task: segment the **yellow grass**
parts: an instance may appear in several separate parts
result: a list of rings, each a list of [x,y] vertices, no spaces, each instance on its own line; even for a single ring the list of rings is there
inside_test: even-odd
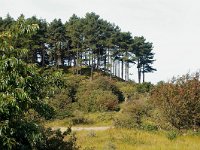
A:
[[[169,140],[167,137],[167,131],[159,131],[151,132],[142,130],[132,129],[133,130],[125,129],[119,129],[113,128],[108,130],[102,131],[87,131],[83,130],[81,131],[76,131],[77,141],[79,146],[81,146],[81,150],[200,150],[200,135],[198,136],[192,135],[192,132],[185,135],[179,135],[175,140]],[[75,126],[87,127],[106,126],[112,126],[112,117],[116,116],[116,112],[115,112],[105,113],[95,113],[83,114],[84,117],[88,119],[93,120],[93,123],[89,124],[80,124]],[[55,120],[43,123],[47,127],[69,127],[70,117],[62,120]]]
[[[118,129],[108,129],[110,130],[102,131],[80,131],[76,132],[78,143],[81,147],[82,150],[114,150],[114,149],[121,150],[200,150],[200,136],[189,135],[183,136],[179,136],[174,140],[170,140],[166,137],[166,133],[159,131],[161,132],[150,132],[138,130]]]

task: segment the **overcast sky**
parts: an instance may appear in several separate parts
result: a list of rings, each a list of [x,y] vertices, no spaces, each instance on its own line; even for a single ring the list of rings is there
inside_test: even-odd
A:
[[[167,81],[171,77],[184,74],[188,72],[196,72],[200,67],[200,0],[0,0],[0,16],[4,18],[8,12],[12,17],[16,18],[23,13],[26,17],[30,17],[36,15],[37,17],[46,19],[48,22],[53,20],[55,18],[61,18],[65,22],[73,14],[83,17],[88,12],[94,12],[102,18],[118,25],[119,25],[122,31],[130,31],[134,37],[143,35],[148,41],[153,43],[156,61],[154,65],[158,72],[147,74],[146,80],[155,83],[161,80]],[[134,77],[136,80],[137,75],[135,73]]]

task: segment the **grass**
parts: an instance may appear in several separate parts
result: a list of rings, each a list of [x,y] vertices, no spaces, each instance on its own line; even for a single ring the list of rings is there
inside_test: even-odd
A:
[[[110,129],[106,131],[82,131],[76,132],[78,145],[81,145],[81,149],[84,150],[138,150],[196,150],[200,149],[200,136],[191,136],[193,135],[180,136],[173,140],[168,139],[165,132],[150,132],[138,130],[118,129]],[[91,135],[95,135],[96,136],[91,136]]]
[[[89,123],[84,123],[84,124],[82,123],[74,125],[72,126],[82,126],[87,127],[87,126],[91,127],[100,126],[112,126],[113,122],[113,120],[112,122],[114,116],[115,116],[117,112],[98,112],[96,113],[88,113],[86,114],[82,113],[81,117],[87,118],[88,122]],[[47,121],[46,121],[43,123],[45,127],[66,127],[71,125],[71,118],[66,118],[64,119],[58,119]]]
[[[108,130],[102,131],[86,131],[84,130],[80,131],[76,131],[77,143],[81,146],[81,150],[200,150],[200,134],[188,131],[186,134],[180,134],[170,131],[149,131],[133,129],[119,129],[113,128]],[[81,113],[81,116],[91,121],[90,123],[73,125],[74,126],[88,127],[105,126],[112,126],[112,122],[113,118],[118,112],[107,112],[102,113],[98,112],[99,113],[93,113],[85,114]],[[58,119],[46,122],[43,124],[47,127],[68,127],[70,124],[70,118],[60,120]]]

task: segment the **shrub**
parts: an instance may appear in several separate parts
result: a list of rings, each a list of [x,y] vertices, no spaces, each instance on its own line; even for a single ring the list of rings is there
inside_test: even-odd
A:
[[[157,85],[154,89],[151,94],[151,98],[156,108],[157,107],[161,111],[166,120],[172,124],[175,127],[179,129],[186,128],[195,128],[199,126],[200,126],[200,88],[199,73],[194,74],[196,75],[190,75],[188,74],[178,78],[173,78],[170,82]]]
[[[114,125],[117,127],[122,127],[129,128],[140,127],[142,123],[142,118],[146,115],[148,110],[144,101],[140,100],[134,100],[136,101],[131,101],[127,103],[124,104],[120,113],[114,120]]]
[[[120,90],[120,92],[121,90],[124,97],[125,101],[129,101],[130,100],[135,99],[136,95],[137,95],[136,84],[132,82],[117,82],[117,84],[116,82],[117,86]]]
[[[87,112],[104,111],[116,110],[118,105],[118,99],[116,95],[115,95],[110,91],[104,91],[100,89],[96,89],[98,90],[85,91],[84,93],[80,92],[77,95],[78,103],[80,104],[80,108],[85,111]]]
[[[79,148],[80,147],[76,145],[76,138],[74,134],[73,135],[70,128],[69,128],[64,132],[63,133],[59,130],[55,130],[55,131],[50,128],[46,129],[42,129],[42,133],[43,139],[40,143],[37,143],[36,148],[36,149],[41,150],[56,150],[54,149],[61,150],[78,150]]]
[[[143,129],[147,131],[157,131],[158,129],[158,127],[156,125],[152,124],[143,124],[142,126],[142,130]]]
[[[171,131],[166,134],[168,135],[166,135],[169,140],[173,140],[177,138],[178,134],[176,131]]]
[[[67,90],[63,89],[57,93],[56,92],[52,98],[48,100],[49,105],[53,107],[55,111],[56,115],[55,114],[56,118],[60,118],[61,119],[65,117],[71,116],[72,114],[71,103],[72,105],[72,98],[69,97],[69,92]]]
[[[136,89],[138,93],[143,93],[150,92],[150,91],[153,87],[153,85],[149,82],[145,82],[141,84],[137,84]]]
[[[70,121],[71,121],[72,126],[73,125],[82,124],[88,124],[92,123],[92,121],[84,117],[83,112],[77,110],[73,112],[73,116]]]

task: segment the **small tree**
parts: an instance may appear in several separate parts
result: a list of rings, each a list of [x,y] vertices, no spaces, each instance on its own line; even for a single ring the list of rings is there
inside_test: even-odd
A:
[[[34,121],[26,117],[30,110],[34,110],[36,112],[40,115],[48,119],[52,117],[54,110],[46,104],[43,100],[46,95],[45,89],[46,85],[48,79],[44,78],[40,75],[39,69],[35,65],[26,63],[22,60],[26,55],[28,51],[27,49],[19,48],[14,47],[15,43],[20,36],[27,36],[27,38],[33,34],[38,28],[38,24],[33,24],[29,25],[25,20],[22,15],[9,29],[0,33],[0,98],[0,145],[1,149],[39,149],[39,147],[45,143],[48,143],[49,139],[46,136],[46,132],[43,132],[43,128]],[[74,140],[72,140],[72,143],[70,147],[74,147]],[[63,137],[59,142],[63,141]],[[52,139],[54,136],[52,133]]]
[[[199,73],[197,73],[193,76],[188,74],[178,78],[173,78],[171,82],[165,83],[160,84],[156,86],[152,92],[151,97],[151,98],[155,105],[157,107],[163,112],[163,116],[175,127],[179,129],[184,128],[194,128],[200,126],[200,86]]]

